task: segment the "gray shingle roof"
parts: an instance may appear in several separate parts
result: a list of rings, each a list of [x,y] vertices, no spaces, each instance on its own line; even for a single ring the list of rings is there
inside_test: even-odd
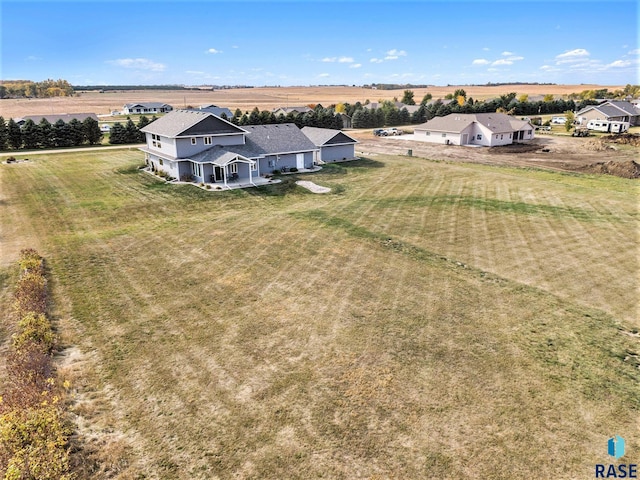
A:
[[[359,143],[357,141],[339,130],[314,127],[307,127],[302,127],[302,133],[304,134],[318,147],[329,144]]]
[[[233,114],[229,108],[223,107],[219,107],[215,105],[207,105],[205,106],[200,106],[196,111],[201,111],[205,112],[212,113],[217,116],[221,116],[224,113],[227,117],[229,119],[233,118]],[[191,110],[195,110],[197,109],[188,109]]]
[[[210,113],[196,110],[174,110],[151,123],[142,129],[142,132],[155,134],[168,137],[173,138],[183,135],[198,135],[234,133],[241,133],[247,131]]]
[[[295,106],[293,107],[280,107],[273,110],[273,112],[279,111],[281,110],[286,114],[294,112],[303,113],[305,113],[311,111],[311,108],[307,106]]]
[[[636,116],[640,115],[640,111],[634,107],[632,103],[624,101],[610,101],[606,103],[609,104],[624,111],[629,115]]]
[[[514,130],[511,124],[512,117],[502,113],[491,113],[465,114],[453,113],[443,117],[436,117],[423,124],[416,126],[415,130],[426,130],[459,133],[472,123],[476,122],[481,124],[495,133],[500,133],[511,132]]]
[[[167,104],[160,102],[144,102],[140,103],[129,103],[124,105],[124,108],[130,108],[138,106],[145,108],[160,108],[166,106],[171,106]]]
[[[228,154],[237,155],[250,159],[254,159],[269,155],[313,151],[318,149],[301,130],[294,124],[276,124],[272,125],[263,125],[245,126],[247,133],[244,145],[215,146],[188,158],[200,162],[217,162],[221,159],[228,158]]]

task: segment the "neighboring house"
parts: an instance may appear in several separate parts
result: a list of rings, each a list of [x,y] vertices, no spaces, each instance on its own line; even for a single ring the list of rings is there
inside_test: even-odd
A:
[[[453,113],[443,117],[436,117],[423,124],[416,126],[414,130],[414,136],[416,140],[425,141],[433,143],[460,145],[499,146],[511,144],[515,141],[527,141],[534,138],[534,129],[529,120],[519,120],[502,113],[491,113],[465,114]]]
[[[598,105],[589,105],[576,113],[576,123],[580,125],[586,125],[588,129],[590,125],[600,124],[598,129],[603,125],[607,125],[605,131],[620,133],[628,130],[630,126],[640,125],[640,111],[631,102],[615,101],[606,101]]]
[[[223,107],[219,107],[210,103],[209,105],[203,105],[199,106],[197,110],[206,112],[211,113],[221,118],[222,114],[226,115],[227,119],[232,119],[234,115],[229,108]]]
[[[98,116],[94,113],[75,113],[73,114],[62,114],[40,115],[32,115],[19,118],[15,118],[14,120],[18,126],[22,127],[27,120],[31,119],[34,123],[38,124],[43,120],[41,119],[46,119],[49,123],[54,124],[58,121],[61,120],[66,123],[70,122],[71,120],[76,119],[82,123],[87,118],[91,118],[98,121]]]
[[[304,133],[319,150],[316,154],[315,162],[319,163],[318,160],[327,163],[356,159],[355,152],[355,145],[357,141],[345,133],[339,130],[311,127],[302,127],[302,133]]]
[[[133,114],[152,114],[167,113],[173,110],[172,106],[165,103],[157,102],[147,102],[143,103],[131,103],[125,104],[121,113],[124,115]]]
[[[207,183],[221,182],[226,186],[229,182],[242,181],[252,184],[255,178],[281,170],[296,168],[300,170],[313,168],[314,154],[318,149],[301,131],[295,124],[256,125],[239,127],[211,113],[191,110],[176,110],[162,117],[140,130],[146,134],[146,146],[140,149],[145,152],[146,161],[152,171],[161,171],[176,179]]]
[[[274,115],[277,116],[281,114],[286,115],[290,113],[298,114],[301,113],[306,113],[312,110],[309,106],[296,106],[294,107],[280,107],[273,110]]]

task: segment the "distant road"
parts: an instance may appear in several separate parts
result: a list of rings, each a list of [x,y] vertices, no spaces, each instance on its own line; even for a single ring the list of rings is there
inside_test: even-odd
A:
[[[14,156],[15,157],[25,157],[33,155],[61,153],[70,153],[90,151],[98,151],[120,149],[136,149],[145,145],[146,144],[129,144],[125,145],[106,146],[98,147],[65,148],[41,150],[24,150],[0,152],[0,157]]]

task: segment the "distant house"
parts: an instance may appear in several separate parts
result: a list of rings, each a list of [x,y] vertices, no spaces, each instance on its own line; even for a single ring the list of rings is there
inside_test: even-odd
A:
[[[598,124],[598,130],[618,133],[629,130],[629,126],[640,125],[640,110],[635,107],[632,103],[621,101],[606,101],[598,105],[590,105],[582,109],[576,113],[576,123],[580,125],[586,125],[589,129]]]
[[[294,168],[300,170],[313,169],[314,155],[318,149],[295,124],[256,125],[239,127],[209,112],[190,110],[175,110],[141,129],[146,134],[146,146],[141,149],[145,154],[147,164],[151,170],[164,172],[175,179],[188,179],[204,183],[220,183],[226,186],[241,183],[253,185],[260,176]]]
[[[355,145],[357,141],[345,133],[339,130],[311,127],[302,127],[302,133],[304,133],[319,150],[316,152],[315,161],[319,164],[318,160],[327,163],[356,159],[355,152]]]
[[[534,138],[534,128],[528,120],[519,120],[503,113],[489,113],[467,114],[453,113],[443,117],[436,117],[423,124],[416,126],[414,130],[414,139],[434,143],[459,145],[497,146],[511,144],[516,141],[527,141]]]
[[[98,116],[94,113],[74,113],[72,114],[62,114],[40,115],[33,115],[17,118],[14,119],[14,120],[18,126],[22,127],[27,120],[31,120],[38,125],[42,120],[42,119],[46,119],[49,123],[54,124],[58,121],[61,120],[66,123],[70,122],[71,120],[76,119],[82,123],[87,118],[91,118],[98,121]]]
[[[234,115],[229,108],[221,107],[211,104],[207,105],[203,105],[199,106],[197,110],[205,112],[212,113],[217,116],[221,117],[223,113],[228,119],[232,119]]]
[[[296,106],[294,107],[279,107],[273,110],[274,115],[277,116],[281,114],[286,115],[290,113],[297,114],[302,113],[306,113],[312,110],[309,106]]]
[[[122,112],[123,115],[134,114],[152,114],[167,113],[173,110],[172,106],[165,103],[157,102],[147,102],[143,103],[129,103],[124,105]]]
[[[401,102],[393,102],[393,105],[401,111],[405,107],[410,114],[416,112],[420,107],[420,105],[408,105]],[[363,106],[364,109],[373,110],[381,107],[381,104],[377,102],[372,102]]]

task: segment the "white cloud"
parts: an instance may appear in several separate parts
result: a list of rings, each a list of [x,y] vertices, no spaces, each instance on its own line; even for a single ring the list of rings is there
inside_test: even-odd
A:
[[[607,68],[611,67],[615,68],[631,66],[632,62],[627,60],[618,60],[606,65]]]
[[[337,57],[326,57],[321,60],[321,61],[327,63],[332,63],[336,61],[337,59]]]
[[[481,50],[485,51],[489,51],[491,49],[487,47],[485,47]]]
[[[472,63],[474,65],[486,65],[490,63],[489,60],[487,60],[482,58],[480,59],[474,59]]]
[[[629,54],[632,55],[640,55],[640,49],[636,49],[629,51]]]
[[[383,63],[383,60],[381,59],[375,58],[371,58],[370,61],[372,63]]]
[[[558,55],[555,57],[556,61],[556,64],[571,63],[575,62],[582,61],[589,57],[590,53],[585,49],[574,49]]]
[[[166,70],[166,65],[152,61],[152,60],[144,58],[126,58],[124,59],[119,59],[107,61],[107,63],[120,67],[141,70],[146,70],[160,72]]]
[[[495,66],[512,65],[513,63],[514,62],[508,59],[500,59],[494,62],[490,65]]]
[[[524,57],[520,56],[512,56],[508,58],[508,60],[513,61],[519,61],[524,60]]]
[[[214,48],[210,48],[204,53],[215,54],[223,53],[223,52]]]
[[[195,71],[189,70],[185,72],[185,73],[193,75],[204,75],[205,73],[206,72],[200,71]]]
[[[230,48],[237,49],[240,47],[236,45],[234,45]]]
[[[25,60],[30,61],[34,61],[43,60],[41,59],[43,58],[39,57],[33,55],[27,56]]]
[[[396,60],[400,57],[396,56],[389,55],[384,58],[386,60]]]
[[[354,61],[355,60],[351,57],[340,57],[338,60],[339,63],[353,63]]]
[[[318,77],[325,78],[330,76],[330,74],[328,73],[322,73],[318,75]]]
[[[356,64],[352,64],[348,67],[351,68],[358,68],[362,67],[362,64],[358,63],[354,63]]]
[[[513,52],[505,51],[503,53],[502,51],[502,56],[510,56],[514,55]]]
[[[393,49],[386,52],[388,57],[389,56],[392,57],[407,56],[407,52],[403,50],[402,50]]]

